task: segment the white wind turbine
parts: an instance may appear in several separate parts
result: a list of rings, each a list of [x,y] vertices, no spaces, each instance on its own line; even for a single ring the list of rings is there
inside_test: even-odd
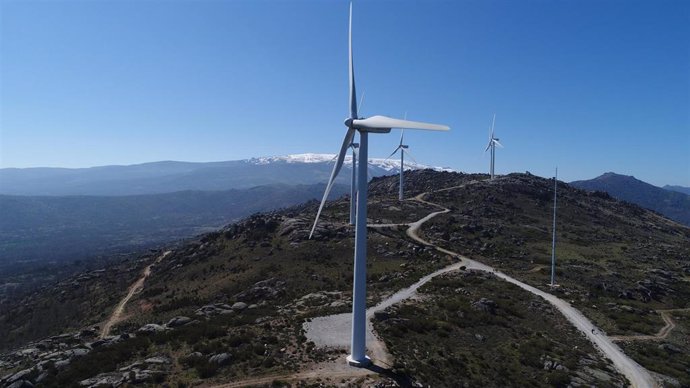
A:
[[[378,115],[367,118],[358,117],[353,60],[352,39],[352,3],[350,3],[349,32],[349,100],[350,114],[344,123],[348,128],[316,216],[315,221],[310,233],[310,238],[316,227],[319,217],[335,179],[341,169],[347,149],[352,143],[356,132],[360,133],[359,151],[358,155],[359,161],[357,176],[357,195],[354,260],[353,301],[351,353],[347,358],[349,364],[355,366],[367,366],[371,361],[366,355],[366,287],[367,199],[368,179],[367,175],[368,159],[368,133],[389,133],[392,128],[401,128],[445,131],[450,130],[448,126],[396,119]]]
[[[399,200],[402,201],[404,197],[403,193],[404,175],[404,155],[409,147],[408,145],[403,144],[404,130],[400,132],[401,134],[400,142],[397,148],[389,155],[387,159],[393,157],[400,149],[400,167],[399,190]]]
[[[503,148],[503,146],[499,143],[499,139],[494,136],[495,113],[494,113],[490,131],[490,135],[488,144],[484,152],[491,150],[490,173],[490,179],[494,179],[495,152],[496,146]]]

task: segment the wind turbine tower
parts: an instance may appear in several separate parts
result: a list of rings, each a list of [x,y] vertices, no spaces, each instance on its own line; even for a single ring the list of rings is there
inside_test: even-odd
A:
[[[496,146],[503,147],[499,142],[499,138],[495,137],[494,133],[495,115],[494,113],[490,131],[490,135],[488,144],[484,152],[491,150],[490,173],[490,179],[494,179],[495,154]]]
[[[357,197],[356,188],[356,169],[357,165],[356,156],[356,151],[360,144],[352,142],[350,146],[352,150],[352,164],[351,183],[350,206],[350,224],[353,225],[355,224],[356,210],[356,201]]]
[[[553,223],[552,230],[553,228],[552,245],[551,272],[551,281],[550,286],[553,287],[555,286],[555,263],[556,255],[555,251],[556,247],[556,212],[557,206],[556,208],[557,200],[557,166],[556,168],[554,180],[554,194],[553,217]]]
[[[377,115],[367,118],[360,118],[358,115],[354,71],[352,43],[352,3],[350,3],[349,34],[349,116],[344,123],[348,128],[330,178],[316,216],[315,221],[310,233],[310,238],[316,227],[319,217],[335,179],[341,169],[348,148],[352,144],[355,132],[359,132],[360,136],[357,173],[357,192],[355,230],[354,265],[353,300],[351,352],[347,359],[349,364],[355,366],[366,366],[372,362],[366,355],[366,287],[367,199],[368,181],[367,176],[368,160],[368,133],[389,133],[392,128],[401,128],[446,131],[450,128],[446,126],[398,119]]]

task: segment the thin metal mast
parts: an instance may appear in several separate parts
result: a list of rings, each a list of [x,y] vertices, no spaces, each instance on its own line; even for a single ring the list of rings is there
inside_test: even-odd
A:
[[[401,146],[400,151],[400,166],[399,197],[399,201],[403,201],[403,190],[404,162],[404,150]]]
[[[556,256],[555,252],[556,244],[556,220],[557,198],[557,166],[556,168],[554,180],[554,194],[553,217],[553,227],[552,225],[553,232],[552,241],[551,276],[551,284],[552,288],[555,284],[555,264]]]

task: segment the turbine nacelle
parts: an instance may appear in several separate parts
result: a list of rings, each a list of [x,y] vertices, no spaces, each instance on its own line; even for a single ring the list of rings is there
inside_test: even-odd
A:
[[[348,128],[352,128],[357,130],[361,132],[382,133],[389,133],[392,128],[383,128],[372,125],[370,121],[366,121],[369,119],[363,118],[354,119],[348,118],[343,122]],[[383,117],[382,115],[377,117]]]

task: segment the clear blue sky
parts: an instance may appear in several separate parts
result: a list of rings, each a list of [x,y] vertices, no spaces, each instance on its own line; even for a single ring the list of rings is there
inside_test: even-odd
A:
[[[59,1],[1,0],[1,70],[0,167],[62,166],[75,167],[167,160],[212,161],[306,152],[335,153],[346,130],[342,123],[347,114],[347,1]],[[563,180],[588,179],[607,171],[632,175],[654,184],[690,184],[690,2],[661,0],[493,1],[361,1],[354,2],[354,41],[358,91],[366,94],[361,116],[383,114],[451,125],[451,133],[409,133],[410,150],[419,162],[467,171],[487,171],[489,159],[483,155],[491,114],[497,113],[496,131],[506,148],[497,150],[497,172],[528,171],[544,176],[551,175],[556,164]],[[398,134],[372,136],[371,157],[386,157],[398,140]]]

